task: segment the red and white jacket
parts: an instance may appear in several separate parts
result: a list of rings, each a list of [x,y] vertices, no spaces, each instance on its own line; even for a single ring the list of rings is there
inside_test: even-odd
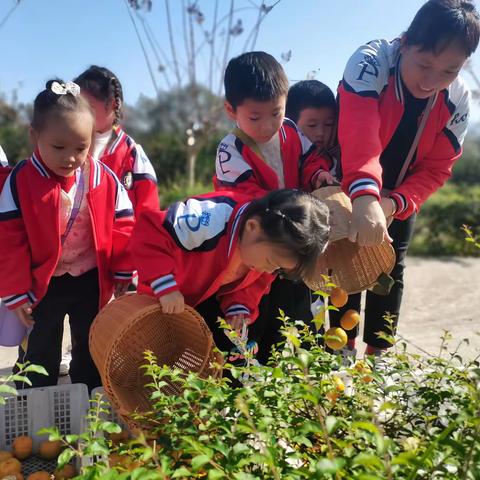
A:
[[[251,196],[258,197],[263,195],[267,192],[279,188],[277,173],[245,143],[231,132],[221,141],[217,150],[216,163],[216,173],[213,179],[215,190],[239,190]],[[310,192],[314,187],[314,181],[317,174],[323,170],[329,171],[332,166],[330,160],[321,156],[316,148],[291,120],[285,118],[282,126],[279,131],[281,155],[283,162],[283,169],[285,188],[300,188]]]
[[[245,274],[231,283],[223,284],[222,279],[236,250],[243,213],[248,203],[248,198],[236,192],[220,192],[204,194],[173,204],[165,211],[145,211],[137,220],[132,237],[132,252],[139,277],[139,290],[159,297],[179,289],[188,305],[195,306],[215,294],[219,300],[221,308],[226,316],[244,314],[252,322],[258,317],[258,307],[261,297],[268,292],[275,276],[245,268]]]
[[[398,126],[404,111],[404,97],[399,65],[400,59],[400,39],[392,41],[376,40],[360,47],[348,61],[339,89],[339,137],[343,175],[342,187],[352,200],[360,195],[373,195],[379,198],[382,187],[382,172],[380,157]],[[418,145],[416,157],[401,185],[390,193],[397,205],[396,218],[405,219],[418,210],[428,197],[441,187],[450,176],[453,164],[460,156],[469,118],[469,92],[461,79],[457,78],[448,88],[440,92],[430,113]]]
[[[101,155],[99,159],[113,171],[126,189],[133,206],[136,217],[143,211],[147,209],[159,210],[159,204],[156,173],[150,161],[144,151],[142,147],[138,144],[119,127],[114,128],[114,139]]]
[[[0,236],[4,248],[0,249],[0,296],[7,307],[13,309],[27,302],[35,304],[46,294],[50,280],[61,256],[61,238],[59,213],[61,186],[48,172],[36,156],[34,156],[15,165],[5,180],[0,195]],[[111,170],[101,163],[89,157],[89,189],[85,196],[88,203],[96,249],[100,289],[100,308],[110,300],[114,286],[114,281],[130,281],[134,270],[128,246],[134,222],[132,205],[126,191]]]

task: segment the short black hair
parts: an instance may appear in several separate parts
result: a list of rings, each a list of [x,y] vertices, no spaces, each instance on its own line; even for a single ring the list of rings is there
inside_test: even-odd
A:
[[[68,91],[64,94],[55,93],[52,89],[52,85],[56,82],[64,87],[66,83],[62,80],[57,78],[47,81],[44,89],[35,98],[33,106],[33,112],[31,125],[36,131],[41,131],[44,127],[47,116],[53,113],[60,114],[83,111],[89,112],[93,118],[93,113],[87,101],[79,94],[75,95]]]
[[[82,89],[98,100],[103,102],[106,104],[113,100],[115,107],[115,123],[118,124],[122,115],[123,91],[121,84],[117,76],[112,71],[105,67],[101,67],[96,65],[92,65],[77,77],[74,80]]]
[[[287,117],[297,123],[302,111],[307,108],[323,108],[327,107],[332,109],[337,113],[337,105],[335,97],[331,89],[323,83],[317,80],[303,80],[305,81],[300,81],[291,86],[288,92],[286,108],[286,117]]]
[[[480,17],[472,0],[429,0],[418,11],[405,34],[405,44],[419,46],[421,50],[439,53],[449,44],[453,41],[458,41],[465,51],[467,58],[477,49],[480,36]]]
[[[329,224],[329,209],[325,203],[308,192],[290,189],[273,190],[261,198],[251,201],[244,213],[240,236],[247,219],[254,217],[258,217],[267,241],[280,246],[286,249],[299,259],[295,271],[285,272],[289,278],[314,280],[319,258],[327,247],[330,229]]]
[[[245,53],[230,60],[227,66],[224,77],[225,95],[227,100],[232,106],[235,109],[247,99],[252,99],[258,101],[268,101],[279,97],[283,95],[287,95],[289,83],[287,77],[283,68],[280,64],[273,56],[261,51],[254,51]]]

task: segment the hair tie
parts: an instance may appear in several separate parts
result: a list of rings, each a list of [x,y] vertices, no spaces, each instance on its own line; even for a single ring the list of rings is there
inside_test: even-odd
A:
[[[65,95],[69,93],[75,97],[80,95],[80,86],[73,82],[60,83],[55,81],[51,84],[50,88],[52,92],[58,95]]]
[[[267,207],[265,210],[265,211],[267,214],[270,213],[279,216],[283,219],[286,220],[288,219],[286,215],[280,211],[274,210],[276,211],[271,210]]]

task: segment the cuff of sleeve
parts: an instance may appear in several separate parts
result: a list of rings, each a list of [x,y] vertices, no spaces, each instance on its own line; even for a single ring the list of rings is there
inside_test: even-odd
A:
[[[380,190],[379,186],[376,181],[370,178],[361,178],[363,179],[358,179],[351,183],[348,189],[350,199],[353,201],[356,198],[367,195],[375,196],[380,201]]]
[[[26,303],[34,304],[37,300],[33,292],[30,291],[26,293],[14,295],[2,298],[2,301],[9,310],[13,310],[17,308]]]
[[[397,215],[403,213],[408,207],[408,203],[405,197],[401,194],[396,192],[392,192],[389,196],[395,203],[396,205],[396,209],[393,215]]]
[[[115,272],[113,276],[114,280],[118,282],[126,282],[124,283],[131,282],[137,276],[137,272],[136,271],[130,272],[132,271],[128,272],[123,271],[121,272]]]
[[[160,297],[166,294],[179,289],[178,285],[172,273],[167,275],[163,276],[156,279],[151,282],[150,285],[152,289],[155,296]]]
[[[230,316],[243,315],[247,316],[250,315],[250,311],[248,308],[241,304],[235,304],[230,306],[224,311],[226,317]]]

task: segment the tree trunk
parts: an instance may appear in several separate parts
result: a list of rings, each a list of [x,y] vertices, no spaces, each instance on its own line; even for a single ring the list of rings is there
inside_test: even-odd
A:
[[[194,186],[195,182],[195,169],[197,154],[196,149],[191,147],[187,147],[187,169],[188,187],[192,188]]]

